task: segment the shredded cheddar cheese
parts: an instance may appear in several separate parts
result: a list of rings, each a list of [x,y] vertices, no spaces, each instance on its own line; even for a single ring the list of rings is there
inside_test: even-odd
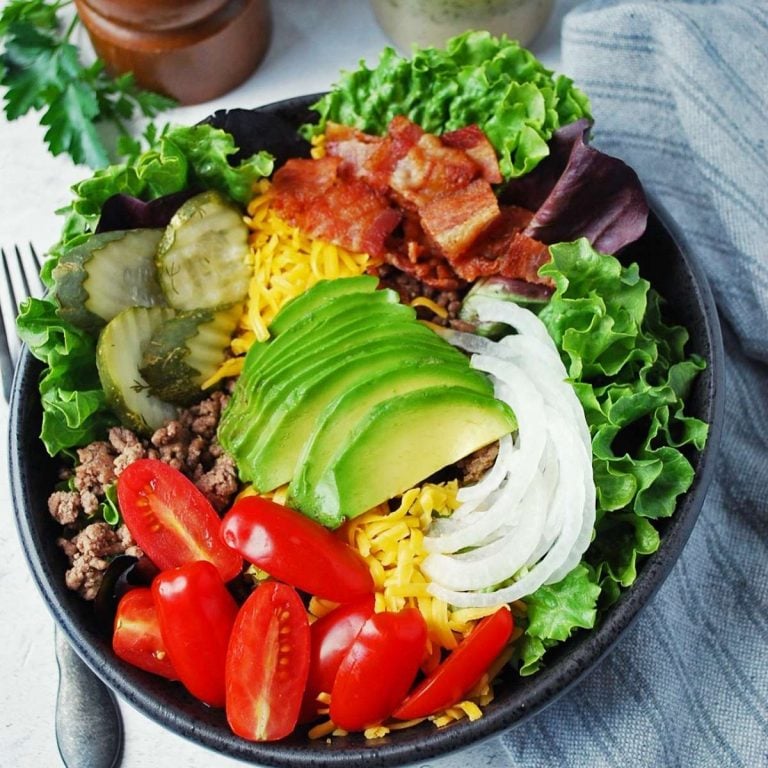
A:
[[[213,376],[203,383],[205,389],[224,378],[239,375],[242,371],[244,356],[253,343],[269,338],[268,326],[278,312],[288,301],[304,292],[320,280],[354,276],[364,273],[369,261],[368,254],[351,252],[339,246],[311,237],[281,219],[270,207],[269,181],[263,180],[256,189],[258,193],[249,203],[245,220],[250,230],[250,263],[252,270],[244,313],[240,320],[238,330],[231,344],[232,357],[226,360]]]
[[[474,612],[455,611],[444,601],[434,597],[428,591],[428,580],[421,570],[421,564],[427,555],[423,540],[433,516],[447,516],[459,506],[456,496],[459,486],[453,481],[445,484],[429,484],[409,490],[402,496],[399,507],[392,512],[384,504],[347,522],[341,529],[341,535],[362,554],[369,566],[377,589],[375,607],[377,611],[398,611],[410,604],[419,609],[427,624],[429,643],[434,665],[439,663],[441,649],[451,650],[456,647],[460,638],[468,633],[476,620],[494,612],[498,606]]]

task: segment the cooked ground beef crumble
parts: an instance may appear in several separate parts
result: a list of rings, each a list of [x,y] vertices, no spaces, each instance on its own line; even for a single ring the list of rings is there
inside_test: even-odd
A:
[[[178,419],[169,422],[146,439],[123,427],[112,427],[107,434],[107,440],[95,442],[77,450],[78,464],[62,472],[62,480],[71,480],[72,490],[55,491],[49,498],[49,512],[65,529],[58,543],[69,559],[70,565],[65,577],[67,585],[87,600],[94,600],[109,561],[118,554],[143,555],[123,524],[115,529],[103,521],[91,521],[105,498],[106,489],[113,484],[127,466],[141,457],[158,459],[178,469],[191,479],[210,501],[217,511],[222,512],[230,505],[239,488],[236,466],[232,458],[223,451],[216,438],[216,432],[222,410],[227,405],[229,394],[219,391],[180,413]]]

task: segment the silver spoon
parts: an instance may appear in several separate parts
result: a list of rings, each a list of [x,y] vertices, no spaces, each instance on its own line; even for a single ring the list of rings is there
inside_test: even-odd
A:
[[[59,752],[66,768],[115,768],[121,762],[123,747],[123,726],[115,696],[80,658],[57,627],[55,633],[55,652],[60,675],[56,702],[55,731]]]

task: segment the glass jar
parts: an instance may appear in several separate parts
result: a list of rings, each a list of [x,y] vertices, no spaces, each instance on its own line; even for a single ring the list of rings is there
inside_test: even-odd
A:
[[[97,55],[104,61],[108,71],[113,74],[132,72],[140,86],[172,97],[182,104],[193,104],[207,101],[228,92],[250,76],[266,53],[271,35],[271,17],[269,0],[75,0],[77,12],[87,31]]]
[[[442,47],[449,38],[468,30],[487,30],[498,37],[504,34],[526,46],[538,35],[546,24],[552,12],[554,0],[369,0],[377,20],[382,29],[403,52],[410,53],[413,45]]]

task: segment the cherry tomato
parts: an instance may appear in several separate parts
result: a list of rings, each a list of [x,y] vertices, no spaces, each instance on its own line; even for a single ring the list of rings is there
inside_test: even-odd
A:
[[[331,692],[330,715],[332,721],[346,730],[357,731],[379,723],[391,715],[406,695],[415,678],[424,655],[427,636],[426,624],[418,609],[410,607],[396,613],[392,612],[376,613],[366,621],[341,663]]]
[[[125,523],[139,546],[160,570],[164,570],[200,560],[213,562],[224,580],[229,581],[241,572],[242,559],[221,541],[219,534],[220,520],[214,508],[198,488],[182,473],[161,461],[153,459],[140,459],[127,466],[118,478],[117,491],[119,507]]]
[[[209,561],[197,561],[160,573],[153,582],[152,589],[163,640],[178,677],[191,694],[213,707],[223,707],[225,703],[225,663],[228,641],[239,608],[215,568]]]
[[[319,717],[317,697],[321,692],[331,692],[339,666],[363,625],[374,614],[374,597],[370,595],[357,601],[341,605],[313,623],[310,628],[310,660],[309,673],[300,718],[300,722],[308,722]]]
[[[115,654],[123,660],[146,671],[174,680],[178,679],[162,639],[158,618],[150,587],[134,588],[123,595],[118,605],[115,618],[112,645]]]
[[[301,599],[293,587],[276,582],[265,582],[251,594],[240,609],[233,629],[226,660],[226,715],[231,728],[238,736],[255,741],[269,741],[279,739],[291,733],[297,723],[309,667],[310,630],[307,614]]]
[[[224,541],[246,559],[277,579],[315,596],[343,603],[373,592],[374,583],[367,565],[358,553],[322,526],[298,512],[259,496],[249,496],[238,500],[225,516],[221,526],[221,534]]]
[[[502,607],[493,614],[483,619],[446,659],[425,678],[393,713],[394,717],[404,720],[426,717],[456,704],[475,686],[508,642],[514,627],[512,615],[508,608]]]

